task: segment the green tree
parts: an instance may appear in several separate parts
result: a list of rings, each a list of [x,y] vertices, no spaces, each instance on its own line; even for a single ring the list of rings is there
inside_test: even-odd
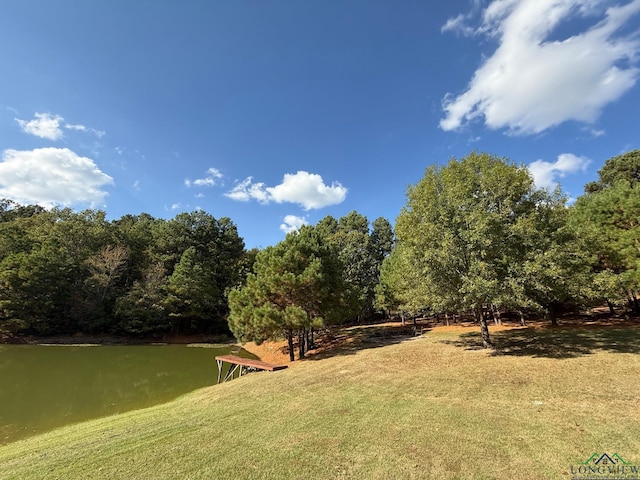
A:
[[[125,215],[119,219],[112,222],[117,240],[117,244],[122,245],[128,253],[127,267],[122,276],[123,283],[130,287],[135,282],[143,279],[152,265],[157,265],[160,261],[157,245],[163,232],[164,225],[166,221],[162,219],[157,219],[146,213],[138,215]]]
[[[585,194],[579,198],[573,208],[571,217],[575,228],[579,230],[582,238],[587,238],[591,240],[592,251],[597,255],[598,261],[594,262],[594,270],[596,274],[595,285],[601,296],[605,296],[613,313],[613,306],[611,301],[626,298],[632,306],[636,315],[640,315],[640,305],[637,297],[640,280],[640,228],[638,219],[640,214],[640,150],[634,150],[608,159],[598,173],[599,179],[586,185]]]
[[[114,222],[107,222],[104,211],[88,210],[77,213],[69,209],[44,210],[39,207],[20,206],[9,200],[1,200],[0,205],[0,328],[37,333],[103,332],[150,333],[165,331],[173,318],[180,327],[210,331],[214,328],[226,328],[226,316],[228,312],[227,291],[241,282],[251,262],[251,256],[245,257],[244,244],[231,220],[224,218],[218,220],[203,212],[179,215],[171,221],[157,220],[147,214],[136,216],[128,215]]]
[[[249,273],[245,287],[231,291],[229,295],[230,308],[229,327],[238,340],[262,342],[268,339],[278,338],[284,333],[288,341],[290,358],[294,360],[293,337],[298,336],[299,357],[304,358],[307,345],[307,333],[312,329],[336,321],[343,312],[343,296],[345,289],[341,274],[341,267],[335,251],[312,226],[304,226],[299,231],[288,234],[285,240],[258,253],[254,267],[256,273]]]
[[[381,310],[400,313],[403,319],[405,312],[414,315],[428,305],[440,311],[447,309],[435,306],[438,299],[431,299],[425,289],[426,284],[422,280],[409,250],[402,244],[398,244],[383,261],[380,270],[379,282],[375,288],[375,306]]]
[[[107,329],[112,322],[112,317],[115,295],[103,297],[96,285],[90,278],[95,271],[92,271],[91,261],[96,259],[107,245],[117,245],[112,224],[106,220],[106,212],[98,210],[85,210],[81,212],[75,212],[70,209],[66,208],[61,210],[55,209],[50,212],[54,215],[54,221],[51,227],[40,233],[59,245],[61,255],[68,258],[71,270],[69,274],[70,287],[72,294],[66,306],[65,315],[74,326],[75,330],[87,332],[98,333]]]
[[[632,185],[640,182],[640,150],[636,149],[620,155],[608,159],[598,173],[599,177],[598,181],[588,183],[585,187],[586,193],[595,193],[607,188],[614,186],[618,182],[623,181],[628,185]]]
[[[330,216],[324,218],[316,225],[316,229],[324,239],[336,248],[340,261],[343,266],[343,278],[349,289],[344,293],[350,306],[350,312],[349,317],[362,318],[368,318],[372,316],[374,311],[375,289],[379,281],[380,269],[383,260],[390,253],[393,243],[393,231],[389,222],[381,217],[374,221],[370,231],[368,219],[359,213],[353,211],[337,220]]]
[[[29,252],[23,252],[7,256],[0,264],[0,312],[5,321],[12,324],[19,330],[38,334],[69,333],[77,329],[77,325],[71,320],[67,312],[74,292],[74,266],[55,242],[46,242]]]
[[[14,200],[3,198],[5,199],[0,199],[0,223],[9,222],[18,218],[28,218],[38,214],[44,212],[44,208],[38,205],[21,205],[13,201]]]
[[[352,315],[359,319],[370,314],[373,293],[372,270],[369,240],[369,227],[367,217],[353,211],[338,220],[338,228],[331,240],[337,248],[339,257],[343,267],[343,277],[349,287],[351,295],[351,305]]]
[[[372,223],[372,227],[369,244],[370,246],[370,254],[373,261],[374,275],[379,273],[382,263],[386,257],[390,254],[393,249],[394,243],[394,235],[393,228],[389,221],[383,217],[379,217]]]
[[[485,153],[473,152],[459,161],[453,159],[445,166],[428,168],[422,180],[416,185],[409,188],[407,204],[399,215],[396,225],[398,243],[408,257],[406,261],[415,270],[414,277],[420,284],[420,297],[435,311],[471,311],[479,323],[484,347],[492,347],[485,311],[489,307],[536,302],[542,285],[548,285],[538,272],[529,272],[529,277],[524,280],[517,278],[527,271],[526,264],[527,260],[538,266],[534,252],[543,256],[549,253],[553,242],[546,245],[538,241],[545,230],[540,225],[547,209],[553,210],[557,205],[546,191],[535,190],[529,172],[505,159]]]
[[[572,210],[573,223],[582,233],[583,238],[592,238],[593,248],[599,260],[595,266],[599,279],[599,283],[608,294],[608,299],[622,298],[626,297],[632,304],[636,314],[640,314],[640,309],[637,298],[637,292],[640,286],[640,183],[629,183],[623,180],[601,190],[581,196],[576,202]]]
[[[174,325],[174,320],[166,310],[165,305],[167,294],[168,279],[161,264],[157,263],[149,266],[140,280],[136,280],[126,294],[117,299],[116,310],[116,316],[118,320],[118,331],[128,334],[141,335],[156,334],[169,332]]]
[[[78,251],[69,249],[68,239],[58,232],[65,232],[63,223],[70,213],[53,210],[28,217],[17,217],[10,221],[1,223],[0,227],[7,236],[3,236],[2,245],[2,257],[0,261],[0,316],[5,324],[11,324],[13,329],[42,334],[74,331],[78,329],[78,319],[73,314],[79,298],[78,287],[83,282],[85,273],[72,254]]]
[[[221,296],[212,274],[206,263],[198,261],[195,247],[188,247],[183,254],[168,281],[167,289],[168,295],[164,302],[169,315],[177,319],[175,327],[175,332],[188,331],[212,330],[211,322],[217,318],[212,319],[212,314],[218,310]]]
[[[157,236],[151,249],[150,256],[153,264],[159,262],[170,277],[165,308],[178,320],[178,329],[214,331],[226,328],[228,311],[227,293],[235,286],[242,282],[243,269],[246,269],[244,243],[232,221],[225,217],[218,220],[204,211],[196,211],[191,213],[181,213],[172,220],[159,224],[156,232]],[[184,288],[178,279],[184,279],[193,289]]]
[[[595,278],[591,266],[593,259],[588,239],[581,234],[569,220],[570,211],[566,207],[566,198],[558,191],[551,193],[541,189],[532,194],[535,206],[527,215],[520,216],[513,229],[519,240],[516,253],[519,260],[511,263],[508,277],[510,286],[508,298],[503,299],[502,305],[517,309],[523,307],[530,308],[543,312],[551,321],[554,326],[557,322],[556,311],[559,306],[569,303],[580,305],[589,305],[597,295],[594,286]]]

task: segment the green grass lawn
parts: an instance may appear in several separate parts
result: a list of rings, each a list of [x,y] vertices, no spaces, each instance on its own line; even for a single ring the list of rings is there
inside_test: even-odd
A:
[[[640,465],[640,328],[589,328],[565,329],[519,329],[493,333],[497,352],[478,350],[479,337],[474,328],[456,332],[432,330],[415,339],[362,342],[359,348],[344,349],[334,356],[300,362],[285,371],[255,373],[222,385],[201,389],[168,404],[75,425],[0,447],[0,478],[121,479],[281,479],[285,478],[436,479],[547,479],[570,478],[570,469],[595,453],[617,453],[629,463]]]

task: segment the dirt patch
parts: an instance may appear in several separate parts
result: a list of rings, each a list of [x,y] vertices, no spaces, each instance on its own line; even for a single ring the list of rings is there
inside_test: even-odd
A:
[[[479,330],[479,325],[471,322],[465,322],[457,324],[447,326],[445,325],[434,325],[432,328],[433,331],[444,332],[466,332],[470,330]],[[490,324],[489,327],[490,332],[509,330],[518,329],[529,328],[526,326],[516,325],[510,324],[506,324],[498,325]]]
[[[265,342],[259,345],[254,342],[248,342],[244,344],[240,344],[240,346],[249,352],[255,355],[264,362],[279,365],[290,365],[287,343],[284,339],[283,341],[273,341]]]
[[[337,353],[342,349],[355,349],[362,339],[362,334],[356,334],[348,327],[331,327],[315,333],[315,348],[306,353],[306,359],[312,359]],[[287,341],[283,339],[279,341],[269,341],[258,345],[253,342],[249,342],[238,345],[266,362],[281,365],[291,365],[299,362],[297,340],[294,344],[294,352],[296,360],[293,362],[290,361],[289,352]],[[390,323],[385,325],[390,331],[398,324]],[[363,324],[362,328],[369,327]]]

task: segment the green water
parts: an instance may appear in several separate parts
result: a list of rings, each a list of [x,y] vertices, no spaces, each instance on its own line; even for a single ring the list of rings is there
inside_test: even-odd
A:
[[[229,354],[231,346],[216,346],[212,348],[180,346],[52,346],[30,345],[0,345],[0,445],[65,425],[99,417],[160,404],[201,387],[215,384],[217,380],[216,355]],[[240,355],[251,356],[243,351]]]

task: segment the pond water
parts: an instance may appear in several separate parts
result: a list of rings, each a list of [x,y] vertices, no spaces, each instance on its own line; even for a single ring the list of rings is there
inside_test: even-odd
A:
[[[247,357],[253,357],[248,352],[227,345],[203,346],[170,345],[156,346],[82,346],[0,345],[0,445],[65,425],[99,417],[160,404],[199,388],[215,384],[217,380],[217,368],[215,356],[230,353],[233,348],[235,353]]]

